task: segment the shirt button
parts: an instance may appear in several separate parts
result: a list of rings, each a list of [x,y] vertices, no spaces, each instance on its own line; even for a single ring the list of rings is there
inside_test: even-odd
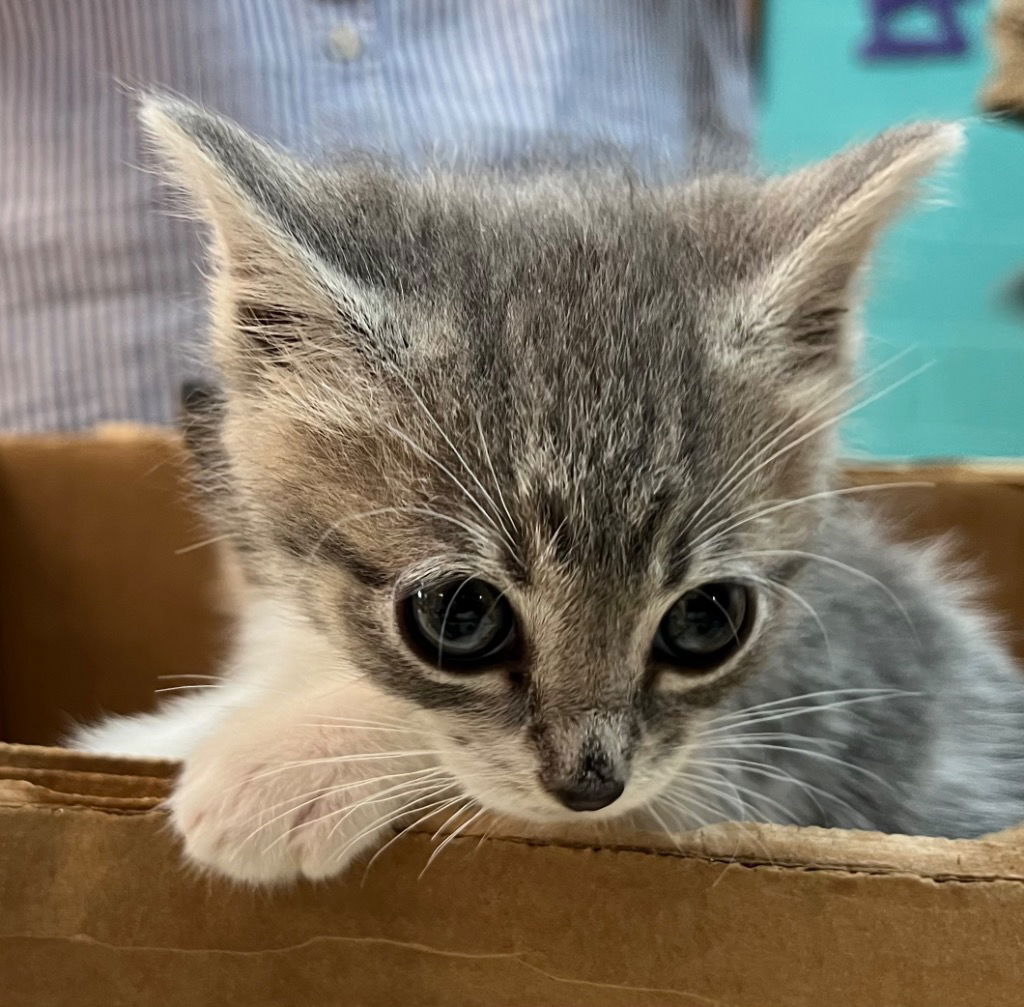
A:
[[[357,30],[349,25],[339,25],[330,31],[328,38],[330,54],[336,59],[347,62],[357,59],[362,54],[362,40]]]

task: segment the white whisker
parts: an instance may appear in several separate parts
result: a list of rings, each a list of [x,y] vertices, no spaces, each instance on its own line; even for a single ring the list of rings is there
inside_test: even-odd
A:
[[[364,869],[363,883],[365,883],[367,873],[380,856],[397,841],[419,825],[431,818],[442,813],[448,808],[465,800],[465,795],[459,794],[452,798],[440,801],[425,808],[406,809],[400,814],[391,818],[386,822],[375,828],[382,828],[387,824],[394,823],[409,814],[424,811],[422,815],[414,821],[405,826],[374,852]]]
[[[154,690],[154,694],[160,694],[184,691],[220,689],[224,688],[224,684],[198,683],[192,684],[180,685],[176,686],[162,687]]]
[[[425,415],[440,434],[461,464],[463,468],[479,489],[494,510],[494,515],[500,524],[500,529],[511,548],[515,551],[515,543],[511,536],[509,529],[504,526],[495,501],[471,468],[465,458],[448,435],[406,376],[399,368],[393,368],[393,372],[404,384]],[[469,497],[476,503],[476,499],[463,488]]]
[[[193,552],[209,546],[235,537],[233,533],[225,533],[202,540],[174,550],[174,555],[179,556]]]
[[[481,447],[484,454],[486,464],[494,481],[495,488],[505,515],[508,519],[513,533],[518,531],[517,525],[510,511],[501,488],[501,482],[495,470],[479,415],[476,415],[476,421]]]
[[[421,880],[431,865],[439,856],[443,850],[447,847],[467,828],[484,814],[485,808],[479,807],[475,814],[456,828],[441,842],[431,854],[419,875],[417,880]],[[471,799],[468,804],[459,809],[459,814],[464,814],[467,810],[471,810],[476,802]]]
[[[514,551],[515,545],[508,533],[480,503],[477,499],[449,468],[397,428],[390,424],[383,425],[395,436],[448,477],[484,518],[494,531],[498,533]]]
[[[893,591],[879,579],[863,570],[827,556],[801,550],[785,549],[766,549],[745,552],[737,555],[737,558],[743,557],[775,555],[790,555],[822,563],[862,579],[878,588],[890,600],[900,613],[916,640],[921,643],[916,628],[906,608]]]
[[[717,503],[728,493],[742,487],[778,456],[778,453],[764,460],[763,456],[774,449],[789,433],[799,428],[811,418],[848,394],[855,388],[888,368],[911,352],[914,347],[908,347],[841,387],[795,420],[750,458],[741,458],[741,461],[748,461],[747,468],[732,477],[736,463],[716,486],[707,499],[691,518],[686,527],[692,528],[713,502]],[[828,420],[822,425],[815,428],[805,436],[811,436],[830,424],[841,421],[849,413],[841,411],[837,416]],[[806,438],[795,441],[794,446]]]
[[[673,843],[677,850],[681,850],[681,846],[675,830],[672,829],[664,820],[658,812],[654,804],[650,804],[647,809],[648,813],[654,818],[665,834]],[[664,796],[660,796],[659,801],[665,801]]]
[[[417,785],[443,772],[439,769],[424,769],[350,781],[343,784],[327,784],[314,790],[291,796],[283,800],[261,808],[242,824],[260,819],[263,815],[283,807],[288,806],[284,813],[270,820],[248,836],[247,840],[252,838],[258,831],[283,817],[324,797],[400,778],[406,778],[396,786]]]
[[[222,682],[222,676],[218,675],[194,674],[165,674],[157,676],[157,680],[177,680],[186,679]]]
[[[738,751],[743,750],[776,751],[785,752],[814,758],[849,769],[862,775],[894,793],[899,793],[891,782],[864,767],[824,752],[762,742],[751,742],[737,741],[731,744],[724,742],[720,747]],[[718,746],[703,746],[707,749]]]
[[[811,502],[856,494],[906,488],[934,488],[935,483],[926,481],[901,481],[894,482],[835,488],[777,502],[764,507],[756,513],[736,519],[730,517],[710,526],[706,529],[699,543],[704,548],[742,527],[760,520],[767,516]]]
[[[299,760],[281,764],[271,769],[248,777],[235,786],[245,786],[255,781],[293,769],[319,765],[341,765],[347,763],[404,758],[430,756],[437,756],[443,754],[440,750],[412,750],[374,753],[357,753],[306,760]]]
[[[734,801],[738,808],[738,815],[749,819],[751,809],[728,780],[718,775],[713,778],[689,772],[679,782],[684,785],[699,784],[703,790],[710,790],[717,800],[725,799]],[[677,798],[697,803],[709,811],[717,822],[731,821],[740,835],[745,835],[762,849],[769,863],[773,862],[771,852],[763,840],[744,822],[728,815],[724,808],[715,808],[696,798],[691,789],[684,793],[674,792]],[[733,789],[733,795],[723,795],[716,785],[724,783]],[[734,860],[739,848],[739,834],[731,859]]]
[[[304,820],[293,825],[265,848],[265,853],[299,830],[340,814],[345,818],[366,805],[415,795],[431,789],[436,785],[436,780],[423,779],[407,780],[376,792],[350,805],[333,809],[318,817]],[[354,788],[350,786],[336,787],[327,786],[301,803],[295,804],[268,821],[262,824],[246,837],[247,841],[276,822],[318,802]],[[360,785],[372,785],[360,780]]]
[[[298,725],[306,728],[319,730],[328,729],[349,729],[362,732],[376,732],[397,734],[422,735],[423,732],[412,728],[402,728],[389,725],[379,725],[367,723],[351,722],[353,723],[340,722],[334,719],[326,720]]]
[[[333,825],[327,836],[329,842],[337,830],[351,817],[359,811],[374,805],[385,803],[390,805],[399,800],[404,801],[403,808],[411,803],[430,799],[447,789],[448,784],[439,784],[435,779],[422,786],[412,786],[405,784],[387,789],[391,792],[374,793],[351,805],[333,809],[315,818],[297,823],[270,844],[265,850],[269,850],[299,830],[309,828],[334,818],[338,819]]]
[[[796,785],[807,792],[823,814],[826,813],[816,798],[821,797],[835,802],[863,821],[864,816],[845,800],[837,795],[783,771],[774,766],[768,767],[760,763],[745,759],[714,759],[710,760],[695,760],[693,764],[702,765],[723,769],[734,766],[755,774],[783,783]]]
[[[479,541],[486,538],[479,528],[474,527],[466,522],[426,507],[402,506],[404,507],[387,507],[365,512],[349,517],[349,521],[359,520],[388,513],[397,514],[410,514],[430,517],[456,526],[463,530],[472,538]]]
[[[830,696],[850,696],[858,702],[898,697],[913,697],[921,695],[917,692],[909,692],[905,690],[892,688],[878,688],[852,687],[817,691],[800,694],[757,704],[711,718],[706,722],[706,726],[735,720],[751,714],[773,709],[783,705],[814,699],[819,699]],[[832,708],[826,705],[811,705],[800,709],[811,711]]]
[[[767,731],[759,732],[748,732],[744,730],[745,722],[735,726],[737,740],[793,741],[818,745],[825,747],[842,747],[844,743],[838,739],[813,737],[792,732]],[[712,737],[712,744],[707,746],[699,745],[703,735],[698,735],[695,741],[701,749],[715,747],[722,747],[730,743],[729,737]]]
[[[761,820],[763,817],[754,802],[758,801],[763,802],[777,809],[785,819],[791,823],[796,821],[796,818],[790,810],[776,800],[763,793],[741,785],[732,780],[728,780],[728,785],[739,794],[747,794],[750,800],[744,802],[747,810],[755,815],[755,820]],[[686,779],[690,786],[697,786],[716,793],[718,792],[712,781],[706,779],[702,780],[691,773]],[[727,782],[720,777],[715,782]]]
[[[462,796],[448,799],[442,798],[424,805],[421,800],[411,802],[394,812],[383,815],[350,839],[337,853],[336,858],[339,862],[343,862],[349,850],[368,837],[384,830],[390,825],[398,822],[407,815],[425,812],[411,827],[443,811],[457,801],[462,800]],[[391,844],[391,840],[376,852],[367,865],[367,869],[381,852]],[[409,829],[404,829],[398,835],[403,835]]]
[[[691,529],[708,510],[728,493],[742,487],[757,474],[761,467],[758,463],[764,455],[774,449],[790,433],[797,429],[812,417],[849,393],[859,384],[867,380],[882,367],[887,366],[910,350],[904,350],[886,363],[858,378],[854,379],[837,389],[802,415],[793,420],[782,430],[777,429],[786,421],[784,417],[772,424],[755,442],[749,452],[739,457],[716,484],[701,505],[691,516],[686,527]],[[829,378],[819,381],[815,389],[828,387],[831,383]]]
[[[834,668],[833,654],[828,634],[824,624],[818,613],[810,603],[800,594],[795,590],[786,585],[774,580],[753,575],[747,574],[750,579],[780,593],[794,601],[804,609],[816,623],[823,638],[829,668]]]

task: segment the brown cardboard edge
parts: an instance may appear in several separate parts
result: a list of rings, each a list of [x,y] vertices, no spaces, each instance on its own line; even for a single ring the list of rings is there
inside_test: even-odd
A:
[[[994,459],[982,461],[974,460],[954,461],[887,462],[881,461],[843,463],[843,471],[848,481],[858,484],[875,481],[887,482],[905,479],[914,482],[944,484],[1004,485],[1014,488],[1024,488],[1024,464],[1018,459]]]
[[[841,458],[841,464],[847,475],[859,482],[869,478],[889,481],[898,476],[925,482],[994,483],[1024,486],[1024,462],[1016,458],[968,459],[924,458],[916,461],[854,460]],[[182,444],[179,431],[172,427],[127,423],[107,423],[76,433],[0,434],[0,451],[49,452],[65,450],[71,447],[110,446],[127,447],[133,450],[148,444],[161,446]]]
[[[448,1007],[549,1005],[553,1007],[662,1005],[842,1007],[948,1007],[953,1004],[1019,1007],[1019,922],[1024,893],[1018,880],[934,881],[928,878],[673,860],[627,850],[532,848],[498,839],[476,855],[475,840],[459,838],[424,877],[420,872],[433,850],[430,837],[418,833],[394,845],[370,873],[254,891],[181,867],[166,823],[155,816],[0,812],[0,829],[9,830],[8,864],[24,864],[11,890],[23,912],[0,914],[0,967],[5,995],[13,1003],[100,1007],[154,1001],[181,1004],[247,1003],[295,1007],[342,1002],[383,1007],[403,1002]],[[63,851],[85,849],[85,871]],[[58,856],[33,858],[37,842]],[[54,885],[52,859],[64,867]]]
[[[66,790],[56,791],[23,779],[0,779],[0,808],[13,808],[46,806],[65,811],[78,808],[120,812],[144,812],[158,808],[163,801],[154,797],[106,796],[89,793],[78,793]]]
[[[1024,879],[1024,835],[1008,832],[1005,836],[970,840],[950,840],[760,825],[728,825],[678,837],[640,836],[599,843],[592,838],[550,837],[526,834],[504,834],[485,841],[579,850],[631,851],[642,855],[680,857],[705,861],[806,870],[834,870],[864,874],[905,874],[933,880],[1002,880],[1018,882]],[[0,798],[0,804],[13,811],[113,814],[164,814],[154,809],[163,795],[144,780],[169,781],[178,770],[174,762],[97,757],[89,753],[15,745],[0,745],[0,765],[65,771],[71,776],[94,773],[120,776],[138,781],[138,794],[119,802],[76,785],[82,779],[69,779],[66,789],[39,788]],[[880,463],[847,465],[847,474],[853,483],[912,481],[945,483],[996,484],[1024,490],[1024,466],[1019,462],[995,461],[950,464]],[[165,428],[119,426],[104,428],[92,434],[27,437],[0,437],[0,448],[9,451],[65,451],[70,446],[87,450],[135,450],[181,443],[176,431]],[[475,841],[483,834],[485,822],[464,834]],[[416,832],[435,832],[429,824]],[[154,807],[140,811],[150,801]]]
[[[28,770],[54,770],[85,774],[96,774],[169,780],[176,776],[180,765],[172,760],[100,755],[94,753],[64,748],[6,743],[0,742],[0,766]]]
[[[475,822],[461,833],[477,842],[489,842],[492,833],[505,842],[573,849],[609,849],[720,862],[784,866],[809,870],[830,869],[851,870],[861,873],[904,873],[932,879],[946,878],[1024,880],[1024,827],[997,836],[966,840],[884,834],[875,832],[746,823],[727,823],[673,836],[624,832],[610,839],[587,828],[563,829],[553,832],[493,818]],[[24,806],[106,813],[149,808],[155,812],[165,799],[179,764],[164,760],[127,759],[57,748],[0,744],[0,764],[5,770],[6,793],[0,788],[0,804],[10,807]],[[460,827],[457,821],[448,828],[430,820],[409,831],[444,835]],[[17,779],[34,789],[11,790]],[[45,786],[41,781],[42,770],[54,773]],[[109,777],[119,778],[113,787]]]
[[[827,872],[863,876],[908,876],[931,882],[1005,882],[1024,885],[1024,847],[988,838],[961,840],[773,825],[728,823],[674,836],[630,834],[597,842],[581,837],[532,834],[526,831],[487,834],[484,822],[480,832],[466,830],[456,840],[484,845],[513,845],[580,853],[632,854],[643,857],[664,858],[783,871]],[[44,796],[0,786],[0,823],[5,815],[22,814],[41,816],[72,814],[98,817],[127,814],[151,816],[165,822],[166,814],[158,802],[148,807],[140,803],[90,800],[51,791]],[[410,835],[439,839],[451,833],[429,821],[409,830]]]
[[[0,787],[6,782],[17,782],[26,783],[59,794],[90,795],[98,800],[153,800],[170,793],[172,780],[155,777],[88,773],[70,773],[62,770],[15,767],[0,765]]]
[[[4,450],[48,451],[65,449],[69,446],[100,444],[129,444],[134,446],[147,443],[162,445],[182,443],[180,433],[176,428],[132,423],[106,423],[78,432],[42,433],[30,433],[24,434],[0,433],[0,447]]]

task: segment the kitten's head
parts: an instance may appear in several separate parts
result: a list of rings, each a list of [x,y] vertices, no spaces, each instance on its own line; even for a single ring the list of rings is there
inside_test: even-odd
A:
[[[219,499],[256,578],[299,610],[344,660],[418,707],[447,765],[466,790],[494,809],[553,819],[575,809],[610,815],[645,805],[678,772],[697,724],[764,661],[786,607],[794,554],[815,531],[831,472],[831,433],[850,389],[856,327],[850,323],[852,286],[877,233],[931,168],[960,142],[957,126],[925,124],[894,130],[815,167],[781,178],[710,177],[653,190],[619,172],[543,172],[505,180],[488,174],[411,177],[364,160],[323,171],[300,164],[193,106],[161,100],[146,105],[143,117],[212,228],[215,349],[226,395],[219,435],[225,459]]]

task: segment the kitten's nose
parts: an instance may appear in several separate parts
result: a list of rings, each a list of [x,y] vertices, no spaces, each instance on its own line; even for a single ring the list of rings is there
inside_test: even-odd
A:
[[[591,778],[569,786],[554,789],[553,794],[560,802],[572,811],[596,811],[608,806],[620,797],[624,790],[624,782],[616,779],[601,780]]]
[[[546,791],[563,806],[575,812],[594,812],[613,804],[623,793],[630,774],[630,758],[622,740],[629,735],[629,725],[615,711],[584,711],[573,717],[551,717],[538,734],[540,760],[539,781]]]

